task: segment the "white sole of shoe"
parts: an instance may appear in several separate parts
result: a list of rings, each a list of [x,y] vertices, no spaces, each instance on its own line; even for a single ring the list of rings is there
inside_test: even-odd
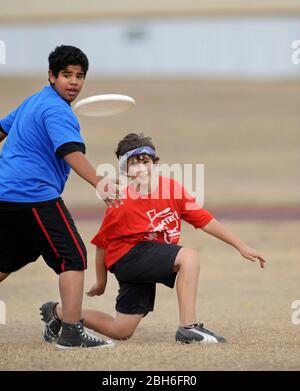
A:
[[[86,349],[105,348],[109,347],[110,348],[115,346],[115,343],[112,341],[110,341],[104,345],[100,345],[91,347],[77,346],[73,347],[65,346],[57,344],[55,346],[56,349],[59,350],[71,350]]]

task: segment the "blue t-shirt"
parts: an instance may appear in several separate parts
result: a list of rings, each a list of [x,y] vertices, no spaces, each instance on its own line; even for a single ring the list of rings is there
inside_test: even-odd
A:
[[[71,107],[51,86],[47,86],[37,93],[29,97],[15,110],[0,121],[1,128],[8,134],[0,156],[0,201],[17,202],[36,202],[47,201],[59,197],[62,193],[71,168],[63,158],[59,158],[55,153],[60,146],[69,142],[85,143],[80,134],[80,125]]]

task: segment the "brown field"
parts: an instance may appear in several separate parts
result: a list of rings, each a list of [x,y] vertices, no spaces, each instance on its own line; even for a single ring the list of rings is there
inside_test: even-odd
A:
[[[288,220],[278,219],[282,211],[299,211],[300,197],[299,167],[300,163],[300,82],[258,83],[183,81],[88,81],[82,96],[108,92],[125,93],[136,97],[137,105],[133,111],[113,118],[80,120],[91,159],[95,165],[104,162],[116,162],[112,154],[118,140],[129,131],[142,131],[152,136],[157,146],[162,162],[205,163],[205,206],[222,219],[222,210],[241,211],[235,214],[235,220],[228,215],[224,223],[250,245],[260,250],[269,261],[265,270],[241,258],[235,250],[211,237],[188,226],[183,227],[182,243],[199,251],[202,268],[199,287],[198,316],[205,326],[226,337],[230,343],[221,346],[179,345],[174,344],[174,335],[178,322],[178,317],[175,291],[162,286],[158,287],[155,311],[146,317],[131,340],[117,343],[114,348],[88,351],[57,352],[53,346],[43,343],[41,339],[42,325],[39,319],[38,306],[47,299],[58,299],[57,278],[41,259],[0,284],[0,297],[7,305],[7,325],[0,325],[0,370],[273,370],[300,370],[299,346],[300,342],[300,325],[292,325],[292,302],[300,298],[299,282],[300,272],[300,222],[292,212]],[[42,82],[1,80],[0,117],[25,97],[40,87]],[[73,174],[63,196],[70,207],[76,209],[89,208],[100,213],[100,206],[92,190]],[[86,289],[93,282],[94,274],[93,258],[94,250],[89,241],[99,226],[96,217],[91,220],[79,219],[77,224],[88,247],[90,269],[86,272]],[[84,306],[113,313],[117,286],[111,274],[105,295],[96,299],[84,298]],[[246,210],[253,210],[253,220],[245,219]],[[272,211],[269,220],[264,219],[266,211]]]
[[[198,309],[198,317],[208,327],[226,337],[230,343],[221,346],[213,345],[209,346],[195,345],[182,346],[174,344],[174,336],[178,321],[176,292],[160,285],[157,294],[155,311],[146,317],[131,340],[117,343],[114,348],[88,351],[57,352],[53,346],[41,341],[42,326],[39,317],[38,306],[45,301],[58,298],[57,278],[41,260],[29,266],[4,282],[1,287],[1,299],[5,301],[7,306],[7,324],[0,327],[0,370],[7,370],[272,370],[300,370],[299,344],[300,340],[300,325],[293,325],[291,321],[292,312],[291,305],[294,300],[300,299],[299,280],[300,224],[296,222],[265,222],[261,221],[245,223],[226,221],[227,226],[264,253],[269,262],[265,270],[260,270],[257,265],[243,259],[232,249],[203,233],[185,226],[183,244],[198,249],[202,267],[199,290]],[[113,275],[110,275],[105,296],[97,298],[85,298],[83,306],[114,313],[114,304],[117,288]],[[92,284],[94,279],[93,248],[88,245],[90,267],[86,274],[86,289]],[[95,223],[79,222],[86,244],[95,231]]]
[[[92,119],[80,118],[83,135],[86,141],[88,154],[95,166],[101,163],[117,163],[113,153],[119,140],[129,132],[142,132],[153,137],[162,163],[205,163],[205,203],[207,207],[232,206],[253,206],[262,207],[294,205],[300,206],[300,182],[299,178],[300,154],[300,82],[247,82],[180,80],[182,81],[106,81],[88,81],[80,97],[103,93],[123,93],[135,97],[137,106],[130,112],[116,116]],[[43,86],[45,82],[0,79],[1,84],[0,95],[0,117],[13,108],[28,95],[33,93]],[[93,190],[83,183],[76,175],[72,175],[65,190],[64,197],[69,204],[80,207],[97,206],[99,202]]]

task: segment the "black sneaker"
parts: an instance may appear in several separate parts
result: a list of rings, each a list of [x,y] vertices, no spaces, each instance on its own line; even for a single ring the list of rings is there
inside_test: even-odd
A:
[[[58,303],[59,302],[48,302],[43,304],[40,308],[40,315],[42,316],[41,320],[45,322],[45,329],[43,335],[44,342],[45,341],[51,343],[55,341],[56,342],[59,337],[59,333],[61,329],[62,325],[62,323],[60,319],[55,315],[55,309]]]
[[[204,328],[203,327],[203,323],[200,323],[191,328],[185,328],[181,326],[177,329],[175,337],[176,341],[176,342],[181,343],[187,343],[186,344],[194,342],[209,343],[219,343],[226,342],[225,338],[222,337],[217,335],[210,331]]]
[[[70,349],[81,348],[104,347],[110,347],[115,344],[110,340],[102,340],[94,336],[84,328],[83,324],[83,320],[78,321],[80,322],[70,324],[62,322],[62,331],[61,335],[58,340],[56,346],[59,349]]]

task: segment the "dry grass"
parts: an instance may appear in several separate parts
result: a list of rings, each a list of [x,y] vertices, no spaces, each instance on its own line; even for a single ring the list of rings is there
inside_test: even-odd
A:
[[[107,163],[116,163],[113,153],[117,143],[124,135],[131,131],[144,133],[151,136],[157,147],[162,162],[171,163],[205,163],[205,203],[210,207],[226,205],[254,205],[263,206],[300,204],[300,184],[299,177],[300,155],[300,82],[273,83],[261,82],[207,82],[194,80],[186,81],[87,81],[81,97],[102,93],[122,93],[130,95],[136,99],[137,105],[132,111],[118,116],[94,119],[80,118],[83,134],[86,140],[88,154],[94,164]],[[1,100],[0,116],[5,114],[27,96],[40,88],[44,83],[33,81],[0,80],[1,84],[0,96]],[[99,204],[94,192],[75,175],[71,175],[64,196],[68,204],[84,207]]]
[[[155,312],[145,318],[133,338],[126,342],[118,342],[114,348],[93,351],[59,352],[41,341],[42,326],[39,318],[38,307],[44,301],[58,298],[57,278],[41,261],[29,266],[1,284],[0,297],[7,305],[7,326],[0,325],[0,369],[39,370],[270,370],[300,370],[299,345],[300,326],[291,324],[291,302],[300,298],[299,287],[300,222],[266,221],[240,222],[226,221],[227,225],[251,245],[261,250],[270,261],[264,272],[250,262],[242,260],[234,250],[206,235],[186,226],[182,243],[198,250],[202,261],[202,271],[198,302],[199,318],[209,328],[225,336],[230,343],[222,346],[179,346],[174,343],[174,335],[178,322],[176,296],[174,291],[162,286],[158,290]],[[129,94],[136,98],[137,106],[133,111],[116,117],[81,121],[90,157],[94,163],[115,162],[112,153],[117,141],[129,131],[143,131],[153,137],[163,162],[205,163],[205,191],[207,208],[239,205],[260,207],[299,205],[300,185],[299,179],[300,143],[299,83],[244,83],[189,81],[88,81],[83,96],[98,93],[115,92]],[[38,89],[43,83],[34,81],[1,80],[1,116],[11,109],[27,95]],[[65,199],[68,205],[81,207],[99,205],[93,191],[76,176],[72,176],[65,192]],[[95,299],[85,299],[83,306],[100,309],[113,314],[117,286],[111,275],[105,296]],[[95,222],[80,221],[78,225],[87,244],[97,228]],[[93,266],[86,273],[86,287],[93,282]],[[89,246],[89,263],[93,263],[93,248]]]
[[[226,337],[230,343],[221,346],[213,345],[209,346],[195,345],[182,346],[174,344],[174,335],[178,322],[177,304],[175,291],[160,285],[158,290],[155,311],[146,317],[131,340],[123,342],[117,342],[114,348],[88,351],[57,352],[53,346],[41,342],[42,327],[39,317],[38,307],[44,301],[58,298],[57,283],[56,277],[41,260],[6,280],[1,286],[1,299],[7,303],[7,325],[0,327],[0,370],[7,370],[272,370],[300,370],[299,345],[299,336],[300,326],[291,324],[291,302],[299,298],[299,280],[300,224],[295,222],[277,223],[255,222],[241,223],[226,221],[227,226],[252,245],[260,249],[269,261],[267,268],[262,271],[257,266],[243,259],[232,249],[203,233],[185,226],[183,241],[184,245],[196,248],[202,261],[202,272],[200,280],[198,307],[199,319],[205,322],[206,326]],[[103,310],[113,314],[117,286],[112,275],[110,275],[107,291],[103,297],[93,299],[85,298],[83,306]],[[94,223],[81,222],[79,226],[87,244],[96,228]],[[93,282],[93,247],[88,246],[90,267],[86,275],[86,288]]]

